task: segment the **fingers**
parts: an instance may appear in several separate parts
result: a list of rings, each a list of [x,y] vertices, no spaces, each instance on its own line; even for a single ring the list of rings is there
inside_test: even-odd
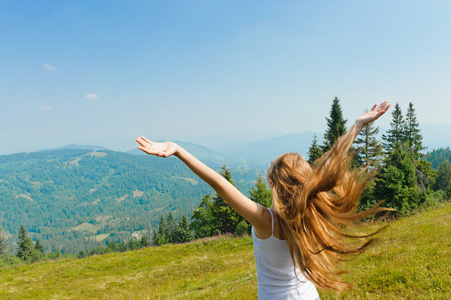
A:
[[[147,137],[142,136],[141,138],[146,142],[150,144],[152,144],[154,143],[146,138]]]
[[[138,149],[150,155],[152,155],[162,157],[168,157],[168,155],[163,152],[165,151],[158,150],[140,146]]]
[[[381,103],[378,109],[379,110],[386,110],[385,107],[387,106],[388,102],[389,101],[383,101],[385,102]]]
[[[389,104],[385,107],[385,111],[387,111],[391,106],[391,104]]]
[[[148,143],[146,143],[142,138],[138,138],[137,137],[136,142],[138,142],[141,146],[146,147]]]
[[[159,152],[154,150],[141,146],[139,146],[138,149],[148,154],[153,155],[157,155],[158,153]]]

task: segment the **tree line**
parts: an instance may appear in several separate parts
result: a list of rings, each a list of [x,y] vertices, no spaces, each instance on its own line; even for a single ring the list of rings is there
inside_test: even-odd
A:
[[[55,259],[62,256],[59,251],[54,251],[47,253],[45,253],[44,247],[38,238],[33,244],[32,240],[28,235],[26,230],[22,224],[19,230],[18,237],[17,248],[14,256],[10,252],[10,247],[6,241],[4,232],[0,228],[0,266],[10,265],[25,262],[32,262],[47,259]]]
[[[398,214],[407,214],[420,207],[449,199],[451,195],[451,152],[450,148],[434,150],[429,153],[425,153],[426,148],[422,145],[422,135],[413,104],[409,103],[405,116],[399,104],[394,105],[390,127],[378,140],[379,128],[370,123],[360,132],[351,150],[353,154],[353,164],[355,168],[365,168],[376,175],[369,182],[361,200],[359,209],[366,209],[385,199],[384,205],[395,209]],[[108,240],[106,246],[92,247],[79,251],[79,257],[116,251],[132,250],[149,245],[162,245],[168,243],[184,243],[192,240],[225,233],[241,234],[250,233],[250,224],[226,204],[218,194],[206,193],[190,215],[190,222],[184,213],[176,220],[171,212],[166,216],[160,215],[158,229],[152,232],[145,217],[140,218],[141,222],[133,226],[130,232],[149,228],[147,238],[143,236],[140,240],[132,238],[125,242],[128,237],[117,235],[115,240]],[[346,132],[346,124],[340,104],[339,99],[335,98],[332,103],[322,144],[318,141],[318,137],[314,136],[308,152],[308,162],[312,164],[326,151],[330,150],[339,137]],[[271,206],[271,190],[267,187],[265,178],[259,176],[255,183],[248,192],[250,199],[267,207]],[[230,169],[224,165],[219,173],[232,184],[236,186]],[[39,256],[36,251],[24,251],[32,260]],[[77,236],[77,231],[69,231],[66,236]],[[58,249],[46,255],[60,255]],[[164,191],[168,189],[162,186],[157,190]],[[2,243],[2,235],[0,235],[0,252]],[[30,242],[23,242],[29,249]],[[77,238],[89,241],[81,235]],[[134,190],[134,186],[129,187],[127,182],[127,188]]]
[[[442,201],[451,197],[450,188],[451,174],[451,166],[448,159],[443,160],[450,151],[443,148],[432,155],[425,152],[426,148],[422,143],[422,135],[413,104],[409,103],[406,114],[404,116],[400,105],[396,103],[392,112],[392,120],[386,133],[382,135],[382,141],[377,139],[379,128],[370,123],[360,132],[353,146],[354,159],[353,163],[355,167],[366,167],[368,172],[372,172],[376,174],[368,183],[367,189],[361,199],[360,208],[365,209],[370,208],[381,200],[385,201],[384,205],[395,209],[398,214],[406,214],[411,212],[423,205],[433,202]],[[328,127],[324,136],[324,145],[320,146],[315,136],[310,147],[308,160],[311,164],[333,145],[339,137],[345,133],[345,122],[338,98],[334,98],[330,114],[330,118],[326,118]],[[436,171],[434,169],[432,163],[428,161],[428,157],[434,156],[434,160],[441,159]]]
[[[356,139],[351,150],[352,163],[355,168],[366,168],[367,172],[375,174],[369,182],[360,202],[359,209],[363,210],[372,207],[383,199],[385,206],[395,209],[395,214],[401,215],[410,213],[425,205],[432,205],[451,198],[451,164],[447,158],[451,153],[449,149],[440,149],[433,153],[426,154],[422,141],[422,135],[413,104],[409,103],[405,117],[400,106],[397,102],[392,112],[392,120],[386,133],[382,135],[382,140],[378,140],[379,127],[371,123],[364,127]],[[192,214],[189,226],[195,239],[226,233],[241,234],[250,232],[250,224],[227,204],[218,194],[206,194]],[[326,118],[327,126],[322,145],[318,143],[318,138],[315,134],[308,152],[308,162],[313,165],[326,151],[330,150],[339,137],[346,133],[346,124],[339,100],[336,96],[333,100],[329,116]],[[267,207],[271,205],[271,190],[267,188],[265,180],[259,176],[254,186],[249,192],[250,199]],[[175,240],[164,238],[169,235],[164,233],[168,226],[161,216],[159,233],[154,233],[153,245],[158,245]],[[219,173],[233,185],[232,172],[224,165]],[[437,167],[435,171],[432,164],[427,160],[428,156],[437,159],[446,158],[437,163]],[[167,223],[174,222],[170,214],[167,219]]]

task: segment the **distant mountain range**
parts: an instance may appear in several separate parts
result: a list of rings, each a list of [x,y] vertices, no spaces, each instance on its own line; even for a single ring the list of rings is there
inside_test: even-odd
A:
[[[73,144],[62,147],[34,152],[5,155],[0,155],[0,219],[10,242],[14,243],[14,236],[21,224],[25,226],[33,238],[41,238],[47,242],[47,248],[76,252],[98,242],[107,237],[114,240],[128,237],[130,233],[148,228],[148,221],[154,229],[160,216],[172,210],[175,218],[185,214],[189,215],[204,195],[212,190],[179,161],[171,158],[163,159],[152,157],[143,157],[141,151],[135,148],[127,153],[108,150],[102,146]],[[274,137],[240,144],[235,150],[225,153],[195,143],[178,141],[179,144],[208,165],[217,170],[223,165],[232,168],[233,178],[240,188],[245,193],[252,187],[257,176],[264,174],[269,162],[280,154],[288,152],[296,152],[306,156],[315,132],[303,132],[301,133]],[[451,125],[424,126],[422,131],[424,144],[430,150],[451,146]],[[322,134],[316,134],[321,145]],[[387,130],[381,129],[382,134]]]
[[[186,149],[202,161],[213,167],[217,167],[224,164],[234,167],[252,167],[261,168],[267,166],[270,161],[282,153],[291,152],[296,152],[306,157],[314,135],[316,134],[320,145],[322,142],[323,134],[309,131],[304,132],[273,137],[274,133],[268,133],[270,137],[265,139],[263,133],[259,132],[258,136],[260,139],[256,140],[247,135],[248,143],[244,142],[239,136],[235,143],[230,143],[227,147],[215,146],[204,146],[199,143],[195,143],[184,141],[175,141],[180,145]],[[451,124],[427,124],[422,126],[423,144],[429,152],[434,149],[451,147]],[[69,145],[53,149],[41,150],[45,151],[67,149],[89,149],[97,151],[106,150],[104,147],[92,145]],[[145,154],[136,148],[126,152],[132,154]],[[379,140],[388,128],[380,128]]]

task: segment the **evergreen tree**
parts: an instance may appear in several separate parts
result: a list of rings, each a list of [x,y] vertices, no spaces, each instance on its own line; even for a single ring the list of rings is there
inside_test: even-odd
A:
[[[9,247],[6,241],[6,238],[4,234],[2,229],[0,227],[0,256],[2,256],[8,253]]]
[[[157,246],[158,244],[158,236],[156,230],[155,232],[155,228],[152,233],[152,244],[153,246]]]
[[[404,121],[400,105],[396,102],[395,108],[392,113],[392,121],[390,124],[391,128],[387,131],[387,135],[382,135],[383,143],[387,155],[395,149],[397,145],[404,145],[406,140],[405,135],[405,121]]]
[[[146,247],[149,245],[148,241],[145,236],[142,236],[141,240],[140,238],[140,246],[141,248]]]
[[[213,219],[213,200],[211,194],[206,194],[203,198],[200,205],[193,211],[191,218],[191,222],[189,225],[194,232],[195,238],[201,238],[211,236],[219,233],[219,230],[216,229]]]
[[[42,255],[46,254],[45,253],[44,249],[38,238],[35,243],[35,250],[39,252]]]
[[[262,176],[258,176],[254,188],[253,186],[249,192],[250,199],[257,203],[258,203],[268,208],[271,206],[272,200],[272,194],[271,189],[269,189],[264,181]]]
[[[81,250],[78,255],[78,258],[84,258],[88,256],[88,253],[82,250]]]
[[[116,251],[117,251],[117,249],[116,245],[114,241],[108,241],[107,244],[107,249],[108,249],[113,252]]]
[[[141,246],[140,241],[135,240],[135,238],[132,238],[128,240],[127,244],[127,248],[128,250],[132,250],[139,249]]]
[[[176,232],[178,225],[175,221],[173,217],[172,212],[169,212],[167,219],[167,242],[170,243],[175,243],[174,240],[174,235]]]
[[[356,152],[355,159],[357,166],[367,166],[371,164],[373,166],[377,165],[379,160],[381,159],[382,151],[382,146],[375,136],[379,133],[379,127],[374,127],[373,123],[369,123],[360,131],[354,143]]]
[[[438,168],[438,165],[442,162],[446,160],[451,161],[451,150],[448,146],[447,148],[443,148],[435,149],[431,152],[428,152],[427,156],[427,160],[432,163],[433,168]]]
[[[188,242],[192,240],[192,233],[186,218],[184,214],[180,219],[174,235],[174,243],[183,243]]]
[[[410,103],[406,114],[405,126],[404,130],[405,140],[406,147],[415,162],[417,182],[421,196],[422,196],[422,200],[426,200],[426,194],[433,184],[435,180],[436,175],[431,163],[427,161],[425,156],[422,152],[427,148],[422,146],[422,140],[423,138],[420,132],[419,124],[412,103]]]
[[[23,225],[21,225],[21,226],[18,237],[19,240],[17,244],[18,248],[16,256],[23,260],[28,261],[36,259],[36,251],[33,245],[32,241],[28,236],[26,231]]]
[[[385,199],[385,204],[389,207],[393,208],[400,213],[407,213],[417,208],[420,202],[420,195],[416,181],[417,181],[415,167],[415,163],[410,155],[403,148],[401,144],[397,144],[385,161],[385,166],[376,177],[376,187],[374,191],[376,197],[379,201]]]
[[[414,153],[417,159],[422,156],[421,152],[427,148],[422,146],[422,136],[420,133],[419,123],[418,123],[414,108],[412,103],[410,101],[406,116],[404,132],[405,136],[405,140],[407,144],[407,148]]]
[[[250,233],[251,229],[251,225],[244,219],[242,219],[238,224],[235,231],[235,235],[240,236],[241,236],[247,233],[248,234]]]
[[[212,215],[214,224],[214,227],[218,229],[220,233],[234,233],[237,225],[243,218],[232,208],[216,193],[213,199]],[[229,168],[224,165],[221,170],[220,173],[225,179],[235,186],[235,184],[232,179],[232,174]]]
[[[436,190],[440,190],[447,191],[451,185],[451,163],[447,160],[445,160],[438,165],[437,172],[437,179],[433,187],[435,191]]]
[[[346,129],[345,125],[347,121],[343,117],[343,115],[339,100],[336,96],[333,100],[332,106],[330,112],[330,117],[326,118],[327,122],[327,128],[324,137],[324,144],[321,151],[325,152],[331,149],[340,136],[346,133]]]
[[[160,218],[159,229],[158,234],[157,245],[161,245],[169,242],[169,231],[163,216],[163,214]]]
[[[318,140],[316,134],[315,134],[313,138],[313,140],[308,152],[308,162],[311,164],[313,164],[313,162],[321,157],[323,153],[319,145],[318,144]]]

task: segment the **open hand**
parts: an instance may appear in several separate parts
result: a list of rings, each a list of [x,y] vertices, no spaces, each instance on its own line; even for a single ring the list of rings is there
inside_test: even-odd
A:
[[[369,123],[374,121],[377,119],[387,111],[391,105],[392,104],[389,104],[387,100],[379,105],[379,107],[378,108],[376,103],[371,110],[367,112],[356,120],[356,123],[362,127],[362,128]]]
[[[176,153],[177,148],[177,144],[176,144],[172,142],[153,142],[142,136],[136,139],[136,143],[137,141],[140,145],[142,145],[137,148],[148,154],[157,156],[162,157],[168,157]]]

